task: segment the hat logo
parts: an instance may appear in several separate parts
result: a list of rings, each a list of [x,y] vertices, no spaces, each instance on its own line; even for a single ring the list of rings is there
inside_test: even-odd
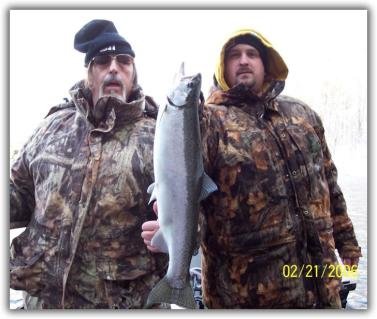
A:
[[[113,51],[115,51],[116,50],[115,45],[114,45],[107,47],[100,50],[100,52]]]

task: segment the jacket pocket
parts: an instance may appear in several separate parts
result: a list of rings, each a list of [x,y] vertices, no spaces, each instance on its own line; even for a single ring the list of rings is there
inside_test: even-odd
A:
[[[42,281],[43,267],[42,265],[44,252],[42,251],[37,252],[28,256],[23,256],[14,251],[14,245],[13,243],[11,249],[10,272],[10,288],[17,290],[22,290],[27,291],[30,295],[35,296],[39,294],[43,287]],[[30,247],[30,251],[32,251]]]
[[[302,175],[308,188],[307,190],[312,200],[320,197],[323,190],[318,187],[323,184],[321,181],[324,175],[324,159],[320,140],[313,128],[309,127],[294,126],[292,125],[287,127],[288,132],[295,142],[298,149],[296,153],[296,158]]]
[[[55,266],[56,268],[56,255],[58,238],[55,237],[53,231],[48,229],[42,225],[39,224],[33,219],[23,233],[13,239],[10,251],[10,276],[11,288],[27,291],[31,295],[35,296],[44,289],[46,281],[51,286],[56,279]]]
[[[147,250],[140,235],[139,226],[133,230],[122,228],[112,228],[112,232],[108,231],[97,232],[95,237],[91,238],[89,242],[85,244],[85,250],[87,254],[92,254],[95,256],[97,271],[101,278],[109,280],[130,280],[152,271],[155,269],[154,257]]]
[[[100,277],[107,280],[132,280],[145,274],[153,272],[156,268],[155,258],[144,248],[141,248],[137,254],[125,256],[121,256],[121,255],[117,258],[112,258],[105,256],[100,257],[96,259],[97,270]]]

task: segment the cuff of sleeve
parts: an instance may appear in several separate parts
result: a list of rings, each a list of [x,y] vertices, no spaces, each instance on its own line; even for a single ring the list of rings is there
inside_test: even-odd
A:
[[[351,245],[343,245],[343,247],[339,250],[339,254],[341,258],[351,258],[362,257],[361,248],[362,247]]]

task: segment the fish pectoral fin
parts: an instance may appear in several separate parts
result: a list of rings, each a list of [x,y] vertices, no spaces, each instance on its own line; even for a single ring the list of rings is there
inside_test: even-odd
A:
[[[147,192],[149,194],[151,194],[151,197],[148,203],[148,205],[152,202],[157,199],[155,189],[155,184],[157,183],[153,183],[148,187]]]
[[[165,253],[169,253],[167,244],[163,235],[163,233],[160,228],[153,237],[151,241],[152,246],[154,246],[160,250],[160,251]]]
[[[155,182],[151,184],[150,184],[147,190],[148,195],[149,194],[152,194],[153,191],[155,186]]]
[[[201,192],[199,199],[199,201],[200,201],[208,197],[211,193],[216,191],[218,189],[217,186],[209,176],[205,173],[204,172],[203,179],[203,180]]]

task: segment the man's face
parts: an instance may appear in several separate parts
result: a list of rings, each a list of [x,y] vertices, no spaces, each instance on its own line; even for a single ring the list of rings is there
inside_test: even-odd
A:
[[[92,92],[93,100],[94,106],[100,98],[106,96],[114,96],[126,102],[129,95],[132,89],[135,73],[133,59],[130,55],[120,54],[118,55],[103,55],[95,57],[91,62],[89,66],[89,73],[88,78],[89,82],[89,86]]]
[[[247,85],[255,94],[259,94],[261,92],[264,80],[265,72],[263,63],[258,50],[252,46],[245,44],[237,44],[228,51],[225,56],[225,80],[229,87],[232,87],[238,84],[243,83]]]

